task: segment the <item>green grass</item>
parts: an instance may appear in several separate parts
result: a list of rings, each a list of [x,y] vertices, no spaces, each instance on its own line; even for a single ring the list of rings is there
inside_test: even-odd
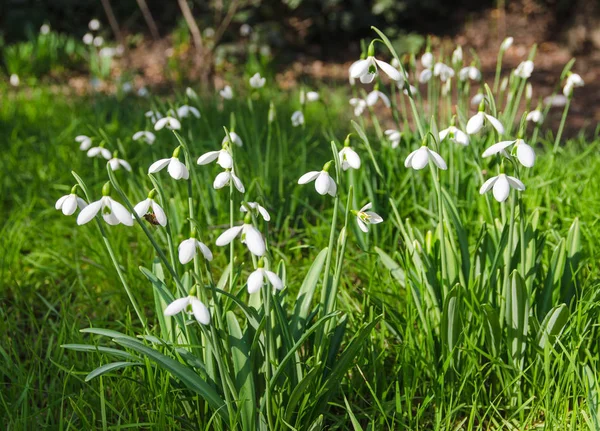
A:
[[[296,429],[405,429],[598,429],[599,393],[597,373],[600,356],[597,325],[600,312],[598,267],[600,162],[598,138],[570,140],[553,154],[553,133],[541,134],[535,168],[521,176],[528,189],[520,194],[524,206],[523,235],[527,242],[525,266],[515,239],[515,252],[506,249],[512,197],[503,206],[479,192],[481,168],[495,171],[495,162],[477,158],[489,143],[486,137],[473,139],[473,149],[445,146],[442,155],[453,162],[440,180],[449,197],[440,210],[433,172],[404,169],[404,158],[421,143],[408,130],[396,151],[376,136],[369,122],[360,121],[368,136],[373,156],[356,133],[350,143],[362,155],[362,169],[339,177],[340,202],[339,229],[350,184],[354,191],[350,207],[357,209],[370,200],[386,221],[362,235],[351,216],[343,265],[337,295],[335,327],[347,326],[339,351],[352,346],[351,339],[372,321],[377,325],[356,343],[357,353],[326,398],[305,398],[294,419]],[[143,199],[152,185],[145,172],[153,161],[170,155],[178,142],[169,131],[160,131],[154,147],[131,141],[132,134],[149,126],[143,114],[152,104],[145,99],[66,98],[42,88],[8,93],[0,106],[1,189],[0,270],[0,422],[8,429],[227,429],[227,421],[221,421],[199,396],[132,347],[124,350],[140,358],[139,365],[117,370],[85,383],[86,374],[103,364],[124,359],[99,351],[83,352],[60,347],[70,343],[123,348],[107,339],[79,332],[83,328],[99,326],[133,336],[144,334],[93,222],[81,227],[54,209],[54,202],[75,184],[71,170],[81,175],[95,201],[108,178],[103,160],[86,158],[73,139],[78,134],[109,137],[107,145],[133,164],[134,174],[119,171],[114,174],[133,204]],[[234,148],[237,171],[245,183],[247,200],[263,202],[272,214],[271,224],[258,226],[268,237],[273,266],[285,267],[286,291],[278,298],[284,311],[292,313],[299,287],[320,250],[328,246],[334,199],[317,195],[312,184],[297,186],[297,178],[331,159],[330,140],[340,148],[347,133],[354,132],[343,90],[320,93],[328,105],[308,104],[306,128],[292,128],[289,119],[298,102],[272,90],[249,105],[242,96],[219,110],[220,102],[208,96],[200,100],[201,120],[185,119],[182,134],[194,160],[202,153],[219,148],[224,126],[232,128],[231,112],[235,112],[235,130],[245,141],[243,149]],[[108,227],[110,242],[153,335],[164,336],[150,283],[137,267],[151,267],[156,254],[141,228]],[[218,167],[194,165],[194,206],[203,239],[216,255],[211,267],[217,282],[229,265],[229,249],[214,246],[215,239],[229,224],[229,192],[211,189]],[[168,195],[169,224],[176,244],[188,237],[186,185],[172,181],[164,171],[156,176]],[[503,285],[515,286],[521,312],[528,316],[528,328],[523,338],[510,331],[502,316]],[[540,348],[540,326],[549,309],[567,301],[568,316],[563,330]],[[246,249],[237,245],[235,292],[243,303],[257,303],[245,293],[244,280],[252,268]],[[307,368],[327,374],[341,357],[332,352],[333,363],[318,369],[318,336],[312,335],[299,354]],[[276,429],[284,429],[283,415],[291,388],[285,381],[269,402]],[[277,121],[269,129],[267,115],[271,99],[277,111]],[[150,228],[163,248],[167,244],[164,229]],[[241,309],[226,301],[247,332]],[[325,380],[318,380],[305,390],[313,395]],[[440,236],[439,211],[447,224]],[[284,332],[272,327],[278,344]],[[321,283],[317,284],[314,304],[319,302]],[[257,365],[255,379],[266,371]],[[441,248],[448,254],[441,265]],[[440,119],[437,128],[448,126]]]

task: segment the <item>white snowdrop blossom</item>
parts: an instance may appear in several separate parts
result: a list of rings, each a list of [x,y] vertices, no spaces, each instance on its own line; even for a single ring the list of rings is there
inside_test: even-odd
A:
[[[358,211],[353,211],[356,215],[358,227],[366,234],[369,230],[368,224],[378,224],[383,222],[383,218],[379,215],[373,211],[369,211],[372,207],[372,203],[367,203]]]
[[[364,85],[372,82],[378,74],[378,67],[382,69],[393,81],[398,81],[403,78],[400,72],[388,63],[377,59],[371,54],[366,59],[357,61],[358,62],[353,63],[349,70],[350,77],[354,79],[359,79]],[[373,51],[370,46],[369,51]]]
[[[391,144],[391,148],[394,149],[398,147],[400,143],[401,139],[401,132],[398,131],[393,129],[388,129],[384,132]]]
[[[292,114],[291,119],[292,125],[293,127],[297,127],[302,125],[305,123],[304,114],[300,111],[296,111]]]
[[[176,180],[185,179],[187,180],[189,177],[189,172],[185,164],[181,162],[178,158],[180,147],[177,147],[173,154],[174,155],[170,158],[161,159],[155,162],[150,166],[148,170],[148,174],[153,174],[158,172],[167,167],[168,172],[172,178]]]
[[[86,152],[87,156],[91,158],[96,157],[101,157],[107,159],[105,160],[110,160],[111,158],[111,152],[107,149],[103,147],[92,147]]]
[[[181,242],[178,248],[178,257],[181,264],[186,264],[193,260],[196,255],[199,249],[201,253],[207,261],[212,261],[213,255],[209,248],[205,244],[198,240],[194,236]]]
[[[496,129],[499,134],[504,134],[504,128],[500,121],[494,117],[482,111],[480,111],[471,117],[467,123],[466,132],[471,135],[480,131],[483,127],[484,123],[488,122]]]
[[[563,89],[563,93],[565,97],[570,97],[572,94],[574,88],[576,87],[580,87],[584,86],[584,81],[579,74],[573,73],[567,77],[566,83]]]
[[[219,91],[220,96],[224,99],[229,100],[233,99],[233,91],[231,87],[232,86],[226,85],[223,89]]]
[[[385,94],[380,91],[376,90],[372,90],[367,96],[366,101],[367,106],[374,106],[380,99],[384,104],[388,109],[391,105],[390,100]]]
[[[270,221],[270,215],[266,209],[258,203],[256,202],[245,202],[245,203],[241,205],[240,210],[242,212],[248,212],[248,208],[247,207],[261,215],[265,222],[266,221]]]
[[[227,134],[226,134],[222,141],[222,145],[226,143],[231,143],[228,138],[230,137],[233,142],[233,144],[238,145],[236,146],[241,147],[243,146],[243,142],[239,135],[236,133],[232,131],[231,131]]]
[[[439,62],[437,63],[436,63],[433,69],[433,75],[439,77],[442,82],[445,82],[453,77],[454,77],[455,73],[453,69],[449,66],[443,63]]]
[[[446,162],[443,159],[436,151],[430,150],[427,146],[423,145],[418,149],[409,154],[409,155],[405,160],[405,167],[410,168],[408,167],[418,170],[425,168],[428,164],[430,158],[433,162],[439,169],[446,170],[447,168]]]
[[[481,72],[476,67],[472,66],[467,66],[469,67],[463,67],[459,72],[459,80],[464,81],[468,79],[470,79],[474,81],[479,81],[481,78]]]
[[[526,119],[528,121],[530,121],[537,124],[542,124],[544,120],[544,118],[543,114],[539,109],[535,109],[527,114]]]
[[[241,242],[245,244],[251,253],[258,257],[263,256],[266,250],[266,246],[261,233],[251,224],[251,220],[249,216],[246,216],[243,226],[235,226],[228,229],[221,234],[217,239],[215,243],[218,246],[224,246],[232,242],[236,237],[241,236]]]
[[[329,167],[332,162],[327,162],[322,171],[311,171],[301,176],[298,181],[298,184],[306,184],[310,182],[315,181],[315,188],[318,193],[322,195],[328,194],[332,196],[336,196],[337,187],[335,181],[331,177],[328,172]]]
[[[104,41],[103,37],[99,36],[95,36],[93,40],[93,45],[97,47],[101,47],[104,43]]]
[[[528,60],[521,62],[517,67],[514,72],[514,75],[523,79],[527,79],[532,76],[531,75],[534,69],[534,65],[533,61],[529,60]]]
[[[233,166],[233,159],[227,145],[225,145],[221,150],[208,152],[200,156],[197,161],[197,165],[205,165],[212,162],[216,160],[218,165],[225,169],[231,169]]]
[[[256,72],[250,79],[249,82],[251,87],[256,89],[261,88],[265,85],[266,81],[266,78],[262,77],[261,77],[260,73]]]
[[[18,75],[16,74],[11,74],[9,80],[10,84],[15,87],[19,86],[20,84],[20,79]]]
[[[187,105],[183,105],[178,108],[177,109],[177,115],[181,118],[187,118],[191,113],[195,118],[199,118],[202,116],[201,115],[198,109],[192,106]]]
[[[357,116],[361,116],[367,106],[367,102],[365,100],[358,98],[351,98],[349,101],[350,105],[354,107],[354,115]]]
[[[110,166],[112,171],[115,171],[121,168],[121,167],[130,172],[132,171],[131,165],[126,161],[122,159],[116,157],[112,157],[108,162]]]
[[[148,97],[150,94],[149,90],[145,87],[140,87],[137,91],[137,96],[142,97]]]
[[[422,55],[420,61],[423,67],[427,69],[431,69],[433,66],[433,56],[431,52],[427,52]]]
[[[470,104],[471,102],[471,106],[478,106],[484,99],[484,95],[481,93],[476,93],[472,98]]]
[[[153,123],[155,123],[163,117],[161,113],[157,111],[153,111],[151,110],[144,113],[145,117],[150,119]]]
[[[419,75],[418,79],[419,83],[423,84],[427,83],[430,80],[433,75],[433,73],[431,69],[423,69]]]
[[[319,100],[319,93],[315,91],[310,91],[306,93],[306,101],[309,102],[315,102]]]
[[[345,146],[339,152],[338,154],[341,166],[344,171],[348,170],[350,168],[355,169],[359,169],[361,165],[361,160],[358,154],[349,146]]]
[[[453,52],[452,57],[452,64],[456,64],[459,65],[463,60],[463,51],[461,45],[457,46]]]
[[[84,209],[88,204],[74,192],[75,186],[69,195],[65,195],[58,199],[55,205],[55,210],[61,210],[64,215],[68,216],[73,215],[77,208]]]
[[[96,31],[100,29],[100,24],[99,20],[94,18],[95,19],[90,20],[88,24],[88,28],[93,31]]]
[[[82,41],[87,45],[91,45],[93,42],[94,38],[92,34],[91,33],[87,33],[82,37]]]
[[[245,188],[239,177],[236,176],[233,170],[227,169],[225,171],[218,174],[215,178],[213,183],[213,187],[216,191],[230,184],[232,180],[235,188],[241,193],[245,193]]]
[[[106,194],[109,188],[106,184],[103,190],[103,197],[99,200],[91,203],[81,210],[77,218],[77,224],[82,225],[91,221],[100,211],[106,223],[110,225],[117,225],[121,223],[127,226],[133,226],[133,219],[131,214],[123,205],[116,201]]]
[[[89,137],[85,135],[79,135],[75,137],[75,141],[79,143],[80,144],[79,149],[83,151],[86,151],[90,149],[92,145],[92,139]]]
[[[154,195],[155,191],[154,190],[149,193],[148,198],[142,201],[135,205],[134,211],[140,218],[145,216],[146,214],[150,214],[154,215],[158,224],[164,227],[167,223],[167,218],[165,213],[163,209],[154,199]]]
[[[47,24],[43,24],[40,28],[40,33],[44,35],[48,35],[46,34],[50,33],[50,26]]]
[[[155,136],[152,132],[146,131],[138,131],[133,135],[132,139],[135,141],[141,141],[147,143],[148,145],[152,145],[155,141],[156,137]]]
[[[543,100],[544,104],[549,105],[553,107],[561,107],[565,106],[568,100],[569,99],[565,96],[561,94],[559,94],[552,96],[548,96]]]
[[[500,47],[500,50],[504,52],[505,51],[509,49],[512,45],[514,41],[514,38],[512,37],[508,37],[504,39]]]
[[[249,295],[258,292],[263,285],[268,281],[276,290],[283,290],[283,283],[279,276],[275,273],[269,270],[264,269],[259,262],[259,267],[249,275],[247,282],[247,288]]]
[[[480,194],[484,194],[493,188],[493,197],[499,202],[504,202],[507,198],[511,188],[521,191],[525,190],[524,184],[517,178],[503,174],[490,178],[484,183],[480,189]]]
[[[240,26],[240,34],[242,37],[246,37],[249,36],[252,31],[252,28],[249,24],[245,23]]]
[[[506,148],[507,148],[514,144],[514,148],[516,148],[516,157],[523,166],[530,168],[534,166],[535,160],[535,153],[532,147],[526,143],[522,138],[510,141],[503,141],[492,145],[483,152],[482,157],[485,158],[500,153],[506,155]]]
[[[406,88],[403,89],[403,93],[407,96],[409,96],[409,91],[407,90],[410,90],[410,95],[413,95],[418,93],[418,88],[412,85],[408,85],[408,89]]]
[[[468,135],[454,126],[451,126],[439,132],[439,140],[442,141],[448,137],[449,140],[455,143],[465,146],[469,145],[470,140]]]
[[[155,131],[158,131],[162,129],[166,126],[168,128],[172,130],[178,130],[181,128],[181,124],[179,120],[170,116],[166,116],[157,120],[154,126]]]
[[[206,325],[210,325],[210,313],[207,307],[193,294],[186,297],[177,299],[167,306],[167,307],[164,311],[164,316],[172,316],[186,310],[189,306],[191,309],[191,313],[200,324]]]
[[[529,101],[532,99],[533,93],[533,88],[530,82],[528,82],[525,87],[525,96],[527,101]]]

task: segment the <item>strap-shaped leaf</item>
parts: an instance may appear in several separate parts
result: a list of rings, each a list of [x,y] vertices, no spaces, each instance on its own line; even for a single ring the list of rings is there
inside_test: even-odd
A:
[[[105,364],[97,368],[92,371],[85,377],[85,381],[87,382],[93,379],[109,372],[128,367],[133,366],[141,366],[145,364],[138,362],[114,362],[112,363]]]

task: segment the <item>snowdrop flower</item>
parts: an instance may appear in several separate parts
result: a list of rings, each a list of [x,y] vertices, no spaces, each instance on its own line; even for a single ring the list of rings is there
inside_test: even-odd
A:
[[[191,307],[191,312],[199,323],[205,325],[210,324],[210,313],[208,309],[195,295],[195,287],[193,287],[189,296],[177,299],[167,306],[167,307],[164,311],[164,316],[172,316],[181,312]]]
[[[296,111],[292,114],[291,119],[292,125],[293,127],[297,127],[304,124],[304,122],[305,122],[303,113],[300,111]]]
[[[497,131],[500,135],[504,133],[504,128],[500,121],[491,115],[487,114],[480,110],[479,112],[470,118],[467,124],[466,128],[466,132],[470,135],[479,132],[483,127],[485,122],[489,122]]]
[[[243,184],[239,178],[234,174],[233,170],[227,169],[225,171],[218,174],[215,178],[213,185],[214,190],[218,190],[229,184],[232,180],[234,186],[240,193],[244,193],[245,189]]]
[[[261,287],[268,281],[277,290],[283,290],[283,283],[279,276],[275,273],[271,271],[264,269],[264,262],[262,258],[258,261],[258,268],[248,276],[247,285],[248,293],[252,294],[260,290]]]
[[[63,214],[67,216],[73,215],[77,208],[83,209],[88,205],[85,201],[76,194],[76,190],[77,186],[72,187],[71,194],[65,195],[58,199],[55,205],[56,210],[62,210]]]
[[[543,100],[545,105],[549,105],[553,107],[561,107],[565,106],[568,100],[567,96],[562,95],[558,94],[560,95],[548,96]]]
[[[452,64],[456,65],[460,65],[462,63],[463,59],[463,51],[461,46],[459,44],[453,52],[452,57]]]
[[[266,81],[266,78],[262,77],[261,77],[260,73],[256,72],[250,79],[249,82],[251,87],[256,89],[261,88],[265,85]]]
[[[162,114],[160,112],[151,110],[144,113],[145,117],[148,118],[154,123],[163,118]]]
[[[153,215],[157,223],[162,226],[166,226],[167,222],[166,214],[163,209],[154,199],[156,193],[155,188],[149,192],[147,199],[144,200],[135,205],[134,211],[140,218],[145,216],[148,214]]]
[[[345,171],[350,168],[355,169],[359,169],[361,165],[361,160],[357,153],[349,145],[349,135],[346,139],[345,146],[339,151],[338,155],[342,169]]]
[[[440,142],[447,138],[455,143],[465,146],[469,145],[470,140],[468,135],[460,130],[454,126],[451,126],[439,132],[439,138]]]
[[[43,24],[40,28],[40,33],[44,35],[47,35],[50,31],[50,26],[47,24]]]
[[[88,24],[88,28],[93,31],[96,31],[100,29],[100,24],[99,20],[94,18]]]
[[[99,36],[96,36],[93,40],[93,42],[94,46],[99,47],[103,45],[104,44],[104,40],[103,37]]]
[[[87,33],[83,36],[82,41],[87,45],[91,45],[93,42],[94,38],[92,34],[91,33]]]
[[[522,138],[510,141],[502,141],[491,146],[484,151],[482,155],[483,158],[500,153],[506,154],[505,149],[514,144],[516,151],[516,157],[522,165],[529,168],[534,166],[535,160],[535,153],[532,147],[527,144]]]
[[[202,117],[198,109],[192,106],[186,105],[181,105],[177,110],[177,115],[181,118],[187,118],[190,114],[191,113],[194,117],[198,118]]]
[[[229,139],[230,137],[232,142],[239,147],[243,147],[243,142],[239,135],[236,133],[232,131],[231,131],[227,134],[226,134],[222,141],[222,145],[226,143],[231,143]]]
[[[565,97],[569,97],[572,95],[573,89],[573,88],[577,87],[581,87],[584,86],[584,82],[580,75],[579,74],[571,73],[568,77],[565,85],[563,89],[563,93]]]
[[[132,138],[134,141],[138,141],[138,140],[146,143],[149,145],[153,144],[156,138],[154,134],[148,131],[139,131],[134,134]]]
[[[233,93],[232,88],[228,85],[226,85],[223,89],[218,92],[223,99],[230,100],[233,98]]]
[[[109,150],[105,148],[101,147],[91,147],[87,152],[87,156],[91,158],[96,157],[102,157],[106,159],[106,160],[110,160],[111,158],[111,154]]]
[[[419,75],[418,79],[419,83],[424,84],[428,82],[431,78],[433,75],[433,73],[431,69],[424,69]]]
[[[121,167],[130,172],[132,171],[131,166],[128,162],[122,159],[116,157],[116,151],[115,154],[108,162],[110,166],[112,171],[115,171],[121,168]]]
[[[525,90],[525,96],[527,101],[530,101],[532,98],[533,94],[533,90],[532,86],[530,82],[529,81],[526,85]]]
[[[178,156],[180,151],[180,147],[177,147],[173,153],[172,157],[158,160],[151,165],[148,170],[148,174],[152,174],[156,173],[160,171],[166,167],[168,167],[168,172],[172,178],[176,180],[189,178],[189,172],[185,164],[178,160]]]
[[[168,128],[172,130],[178,130],[181,128],[181,124],[179,120],[170,116],[165,116],[167,117],[161,118],[155,123],[154,127],[155,131],[158,131],[162,129],[166,126]]]
[[[12,86],[16,87],[20,85],[20,79],[18,75],[16,74],[11,74],[9,81]]]
[[[431,69],[433,66],[433,56],[431,52],[427,52],[422,55],[422,56],[420,60],[423,67],[427,69]]]
[[[248,212],[248,206],[251,210],[255,211],[262,216],[262,218],[266,221],[270,221],[270,215],[266,209],[262,206],[256,202],[246,202],[241,205],[240,210],[242,212]]]
[[[100,211],[106,223],[110,225],[117,225],[121,223],[127,226],[133,226],[133,220],[132,216],[123,205],[114,200],[109,196],[110,190],[110,184],[108,181],[103,187],[102,193],[103,195],[101,199],[91,203],[81,210],[77,218],[77,224],[82,225],[91,221]]]
[[[249,36],[252,31],[252,27],[248,24],[245,23],[240,26],[240,35],[243,37],[245,37]]]
[[[79,135],[75,137],[75,141],[79,143],[80,143],[79,149],[83,151],[89,150],[92,145],[92,139],[89,137],[85,135]]]
[[[403,93],[407,96],[413,95],[418,93],[418,88],[414,87],[416,86],[408,85],[408,89],[407,88],[405,88],[403,89]],[[409,91],[407,90],[410,90],[410,94],[409,95]]]
[[[517,178],[503,174],[501,174],[487,180],[480,189],[480,194],[483,194],[487,192],[493,187],[493,197],[499,202],[504,202],[507,198],[509,194],[510,188],[514,188],[520,191],[526,190],[524,184]]]
[[[368,103],[364,100],[359,98],[351,98],[349,101],[350,105],[354,107],[354,115],[356,116],[360,116],[364,111]]]
[[[470,79],[474,81],[479,81],[481,78],[481,72],[476,67],[472,66],[462,68],[459,72],[459,78],[461,81],[465,81],[468,79]]]
[[[328,172],[330,166],[332,162],[330,161],[325,164],[322,171],[311,171],[301,176],[299,180],[298,179],[298,184],[306,184],[312,181],[315,181],[315,188],[318,193],[322,195],[328,194],[332,196],[336,196],[337,187],[334,180],[330,176]]]
[[[369,229],[368,226],[370,224],[377,224],[382,222],[383,218],[374,212],[373,211],[369,211],[372,207],[372,203],[366,203],[359,211],[353,210],[352,212],[356,215],[357,223],[359,227],[363,232],[367,233]]]
[[[453,77],[454,77],[455,73],[453,69],[445,64],[440,62],[436,63],[433,70],[433,74],[434,76],[438,76],[442,82],[445,82]]]
[[[544,117],[542,113],[539,109],[535,109],[527,114],[526,119],[526,121],[531,121],[537,124],[541,124],[543,123]]]
[[[309,102],[315,102],[319,100],[319,96],[318,92],[314,91],[310,91],[306,93],[306,101]]]
[[[149,94],[149,90],[145,87],[142,87],[137,90],[137,96],[142,97],[148,97],[150,93]]]
[[[368,52],[368,56],[366,59],[357,61],[350,67],[349,72],[351,78],[360,79],[361,83],[366,84],[372,82],[378,74],[378,67],[380,68],[394,81],[399,81],[402,77],[400,72],[388,63],[377,59],[374,56],[374,45],[372,41],[369,47]]]
[[[241,241],[246,245],[251,253],[258,257],[263,256],[266,250],[266,246],[263,238],[261,234],[251,223],[251,217],[248,213],[245,218],[243,226],[235,226],[228,229],[219,236],[215,243],[218,246],[224,246],[232,242],[237,236],[241,236]]]
[[[129,93],[133,90],[133,86],[130,82],[126,82],[122,84],[121,89],[124,93]]]
[[[504,39],[500,47],[500,51],[504,52],[505,51],[511,47],[514,41],[514,38],[512,37],[508,37]]]
[[[470,103],[471,103],[471,106],[478,106],[484,99],[484,95],[481,93],[477,93],[477,94],[473,96]]]
[[[441,156],[437,152],[430,150],[427,146],[423,145],[419,149],[412,152],[405,160],[405,167],[409,168],[410,167],[416,170],[424,169],[428,164],[430,158],[436,166],[442,170],[446,170],[447,166],[445,162]]]
[[[388,129],[384,132],[391,144],[391,148],[394,149],[398,147],[401,140],[401,132],[398,131],[393,129]]]
[[[528,79],[531,75],[534,69],[534,65],[533,61],[529,60],[520,63],[517,67],[514,72],[514,75],[523,79]]]
[[[197,250],[199,250],[207,261],[212,261],[213,255],[209,248],[203,243],[197,240],[194,235],[192,237],[181,242],[178,248],[178,254],[179,260],[181,264],[186,264],[193,260],[197,253]]]
[[[231,169],[233,166],[233,159],[229,150],[228,145],[224,145],[222,149],[217,151],[211,151],[204,154],[198,158],[197,163],[199,165],[205,165],[214,161],[217,160],[217,164],[224,169]]]
[[[186,96],[189,98],[193,100],[197,100],[198,99],[198,95],[197,94],[191,87],[187,87],[185,91]]]
[[[385,106],[389,108],[391,105],[390,100],[385,94],[380,91],[376,90],[372,90],[367,96],[366,100],[366,104],[369,106],[374,106],[377,102],[377,101],[381,99]]]

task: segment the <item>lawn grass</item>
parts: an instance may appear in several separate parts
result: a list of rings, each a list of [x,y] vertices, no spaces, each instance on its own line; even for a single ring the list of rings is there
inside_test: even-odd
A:
[[[523,365],[514,365],[510,339],[490,343],[485,328],[486,306],[495,297],[480,280],[488,276],[503,279],[503,270],[467,281],[457,293],[460,317],[452,349],[441,320],[448,312],[435,313],[433,305],[424,299],[425,317],[421,317],[414,290],[426,297],[424,276],[414,258],[436,260],[440,247],[437,230],[438,204],[429,169],[417,173],[404,167],[404,158],[420,144],[408,134],[396,151],[373,134],[370,122],[358,121],[367,132],[374,157],[352,127],[343,91],[321,92],[327,103],[307,105],[306,127],[292,128],[289,117],[299,104],[273,91],[249,103],[241,97],[225,104],[211,97],[187,101],[201,108],[201,120],[185,119],[182,134],[194,157],[219,147],[225,127],[232,128],[231,112],[235,112],[235,130],[244,138],[244,147],[234,153],[248,196],[265,204],[273,217],[267,234],[273,255],[284,263],[290,292],[283,301],[291,308],[299,286],[319,251],[328,246],[333,201],[316,194],[313,185],[297,186],[298,177],[331,159],[330,140],[340,148],[347,133],[355,132],[351,142],[363,158],[361,171],[345,173],[339,186],[354,186],[353,209],[370,201],[386,221],[364,236],[352,221],[336,304],[348,321],[344,345],[364,325],[382,316],[324,409],[323,423],[331,429],[599,429],[598,344],[598,266],[600,165],[598,136],[569,140],[554,154],[552,132],[541,135],[535,169],[521,177],[528,189],[521,194],[537,260],[526,280],[532,301]],[[157,133],[157,143],[150,147],[130,140],[136,131],[151,127],[143,114],[162,99],[60,96],[43,87],[4,95],[0,109],[0,162],[2,189],[0,248],[0,357],[0,422],[8,429],[183,429],[212,428],[208,417],[189,413],[206,407],[165,371],[151,365],[150,361],[85,382],[85,376],[112,356],[101,352],[81,352],[62,348],[66,344],[107,344],[78,330],[91,326],[112,329],[133,336],[144,333],[93,224],[80,227],[54,209],[54,202],[75,184],[71,171],[79,173],[97,200],[107,176],[103,160],[87,158],[73,138],[80,134],[109,136],[109,146],[132,164],[134,174],[114,173],[133,203],[143,199],[151,184],[145,175],[150,162],[170,155],[178,140],[167,130]],[[462,167],[442,175],[443,186],[453,201],[473,257],[480,248],[498,249],[507,215],[491,197],[478,195],[480,170],[472,156],[482,151],[486,142],[482,139],[469,148],[445,149],[442,155]],[[110,227],[110,242],[154,335],[160,334],[151,286],[137,267],[151,267],[155,253],[140,228]],[[229,195],[211,188],[216,166],[194,166],[197,177],[195,209],[204,229],[202,238],[216,254],[212,265],[218,277],[227,270],[229,253],[214,246],[215,239],[229,223]],[[539,327],[544,317],[535,301],[548,282],[552,290],[545,312],[569,298],[569,319],[555,344],[539,348]],[[163,173],[157,177],[169,194],[170,225],[178,241],[186,238],[186,188]],[[271,100],[277,111],[277,120],[269,127],[267,120]],[[557,283],[547,281],[549,271],[560,266]],[[578,242],[576,262],[564,247]],[[153,228],[162,245],[167,241],[163,231]],[[423,252],[411,252],[410,236]],[[446,219],[448,231],[455,232],[456,224]],[[482,245],[483,232],[489,232],[489,243]],[[571,285],[573,298],[561,290]],[[460,241],[452,232],[445,241]],[[577,226],[577,241],[569,236]]]

